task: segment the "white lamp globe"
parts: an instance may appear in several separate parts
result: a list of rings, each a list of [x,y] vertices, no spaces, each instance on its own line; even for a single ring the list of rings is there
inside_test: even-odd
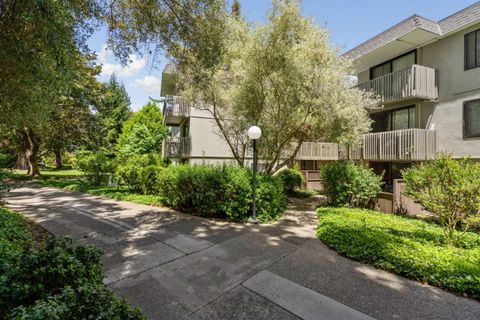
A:
[[[261,129],[257,126],[251,126],[248,130],[248,137],[253,140],[259,139],[260,138],[262,133]]]

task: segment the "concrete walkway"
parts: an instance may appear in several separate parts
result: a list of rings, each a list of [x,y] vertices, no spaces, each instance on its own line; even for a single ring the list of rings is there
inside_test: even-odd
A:
[[[56,235],[66,236],[97,245],[105,251],[103,259],[106,274],[105,283],[117,293],[143,310],[149,319],[314,319],[327,320],[348,319],[480,319],[480,303],[453,295],[439,289],[412,281],[350,260],[338,255],[315,238],[316,217],[313,209],[318,199],[292,207],[278,223],[266,226],[251,226],[206,220],[165,209],[110,200],[63,190],[31,186],[12,191],[8,196],[9,207],[25,214]]]

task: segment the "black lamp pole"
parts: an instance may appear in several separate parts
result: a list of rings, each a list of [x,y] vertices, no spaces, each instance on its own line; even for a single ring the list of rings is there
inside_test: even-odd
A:
[[[251,221],[255,224],[259,223],[258,222],[256,219],[256,183],[257,163],[257,156],[256,143],[256,139],[253,139],[253,184],[252,182],[253,188],[253,221]]]

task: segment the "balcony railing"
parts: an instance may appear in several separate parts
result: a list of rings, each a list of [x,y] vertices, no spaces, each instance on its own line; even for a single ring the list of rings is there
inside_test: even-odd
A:
[[[436,134],[434,130],[418,129],[407,129],[367,134],[363,136],[363,153],[362,158],[365,160],[384,160],[388,161],[403,160],[407,160],[418,161],[434,159],[436,154]]]
[[[163,142],[163,153],[165,158],[184,158],[190,156],[191,144],[191,139],[188,137],[168,137]]]
[[[338,144],[334,143],[316,142],[304,142],[300,148],[295,159],[300,160],[338,160],[339,152]]]
[[[171,123],[175,124],[182,120],[180,119],[186,118],[190,116],[190,105],[186,100],[181,97],[177,96],[167,96],[165,101],[163,113],[164,117],[164,123]]]
[[[371,80],[367,82],[358,85],[357,87],[366,91],[372,91],[379,99],[381,104],[388,103],[415,98],[431,100],[438,98],[438,89],[436,79],[436,73],[435,69],[418,65],[412,65],[412,66]]]

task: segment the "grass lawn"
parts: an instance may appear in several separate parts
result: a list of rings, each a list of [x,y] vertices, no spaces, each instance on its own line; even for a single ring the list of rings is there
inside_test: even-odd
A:
[[[132,192],[125,186],[114,187],[100,186],[94,186],[83,180],[61,179],[63,180],[44,179],[36,181],[40,184],[45,186],[65,189],[75,191],[77,191],[93,195],[102,196],[113,199],[141,204],[157,206],[161,206],[160,197],[155,195],[145,195]]]
[[[72,169],[63,169],[61,170],[46,168],[40,170],[41,176],[33,178],[26,177],[26,170],[15,170],[18,180],[31,180],[45,186],[59,188],[86,193],[88,194],[107,197],[112,199],[148,205],[161,206],[160,197],[153,195],[145,195],[131,192],[127,187],[123,186],[116,187],[98,186],[94,186],[88,183],[83,177],[83,173],[80,171]]]
[[[332,208],[326,207],[318,209],[319,223],[317,233],[320,240],[341,254],[355,260],[397,273],[406,277],[450,290],[457,293],[480,299],[480,234],[471,232],[466,234],[461,248],[450,247],[445,244],[441,227],[432,223],[417,219],[365,210],[344,208]]]

